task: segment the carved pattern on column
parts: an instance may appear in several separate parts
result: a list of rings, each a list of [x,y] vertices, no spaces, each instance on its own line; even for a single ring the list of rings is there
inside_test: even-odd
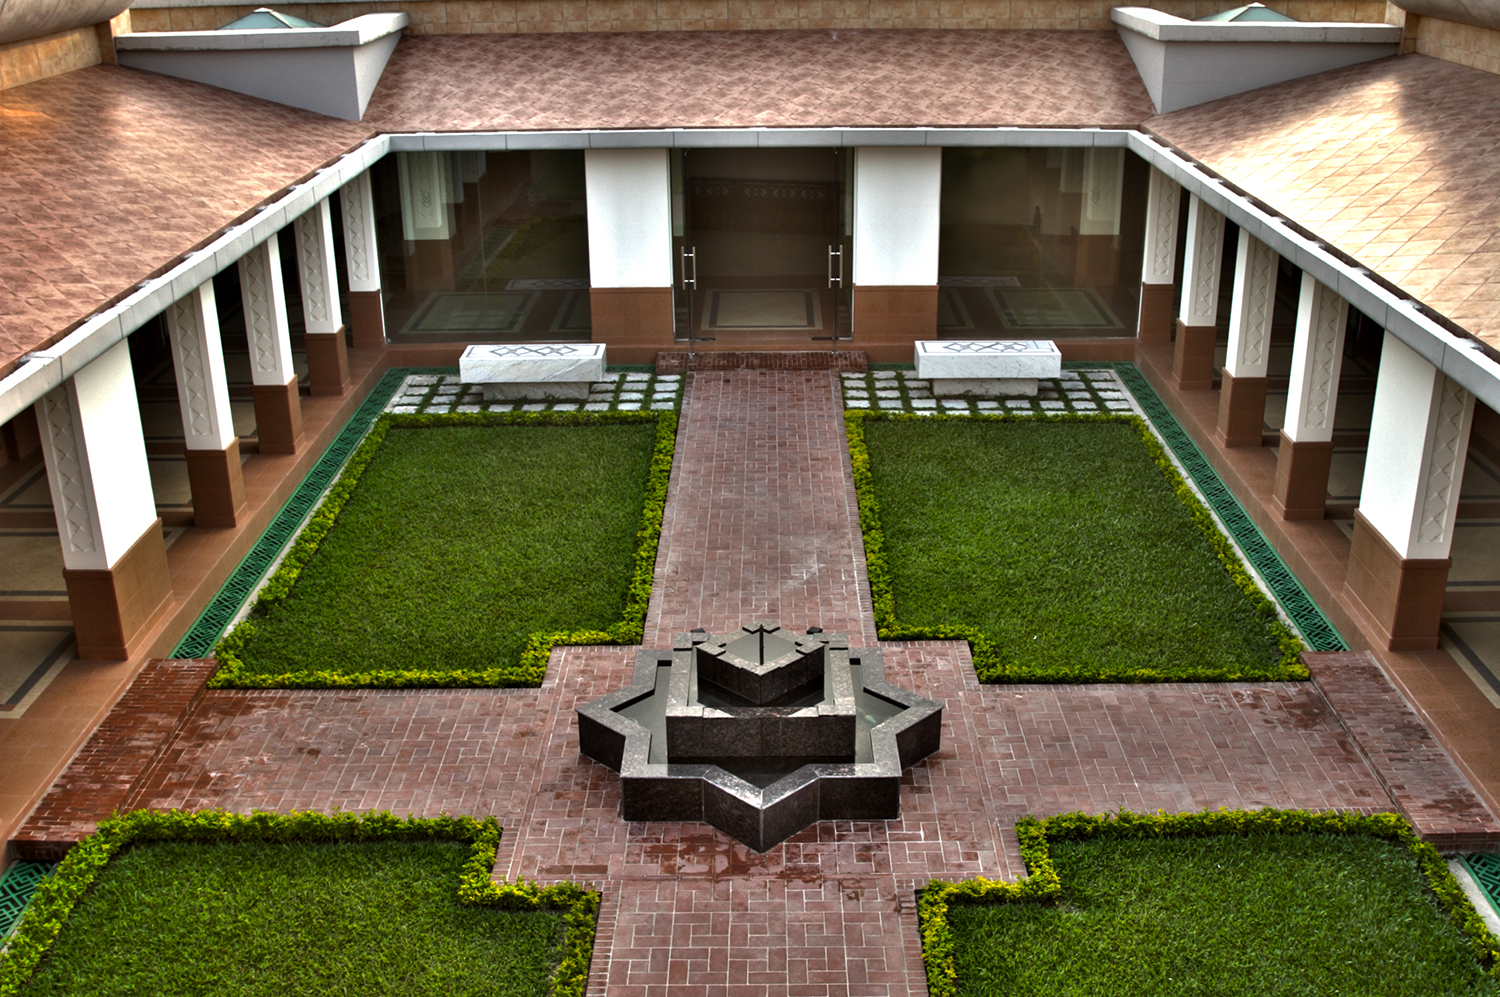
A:
[[[1425,485],[1417,536],[1419,543],[1440,543],[1445,542],[1457,496],[1453,494],[1454,482],[1461,479],[1461,446],[1469,393],[1450,378],[1441,375],[1442,383],[1431,452],[1425,470]]]
[[[1257,368],[1266,363],[1269,340],[1279,255],[1273,249],[1252,236],[1249,241],[1248,270],[1245,287],[1244,314],[1241,330],[1239,363],[1243,366]]]
[[[1218,288],[1224,233],[1224,216],[1202,202],[1197,202],[1197,229],[1193,242],[1194,250],[1192,259],[1187,264],[1192,271],[1184,277],[1189,283],[1191,298],[1190,316],[1213,316],[1218,308]],[[1210,318],[1204,325],[1214,324]]]
[[[278,324],[275,310],[277,306],[270,281],[270,254],[265,243],[254,248],[239,261],[239,270],[251,356],[256,371],[266,374],[280,373],[280,348],[277,340]]]
[[[1180,186],[1162,172],[1153,168],[1150,179],[1149,202],[1151,212],[1148,224],[1146,255],[1147,264],[1143,282],[1170,284],[1174,278]]]
[[[1330,428],[1333,419],[1337,392],[1336,380],[1340,365],[1340,350],[1342,345],[1341,326],[1345,318],[1344,303],[1336,293],[1320,284],[1317,289],[1315,309],[1311,325],[1310,359],[1303,425],[1308,429],[1321,429]]]
[[[188,433],[203,436],[214,434],[216,428],[208,361],[203,348],[204,331],[200,319],[198,294],[197,290],[173,303],[167,311],[174,347],[174,362],[179,368],[181,389],[187,393],[182,400]]]
[[[43,409],[52,461],[62,505],[61,523],[69,549],[76,554],[97,552],[98,544],[89,507],[89,491],[84,467],[80,458],[80,447],[66,385],[49,392],[43,399]]]
[[[295,220],[294,227],[306,319],[309,325],[330,323],[331,312],[327,279],[328,268],[323,257],[326,250],[324,226],[327,208],[324,201]]]
[[[369,173],[365,171],[340,189],[340,199],[346,257],[351,286],[370,281],[373,246],[369,245],[365,220],[366,214],[371,208],[372,197]]]

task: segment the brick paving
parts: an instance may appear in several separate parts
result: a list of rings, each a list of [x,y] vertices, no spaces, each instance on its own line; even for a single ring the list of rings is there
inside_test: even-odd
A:
[[[1304,658],[1320,691],[1333,707],[1380,779],[1383,787],[1424,838],[1445,851],[1492,850],[1500,840],[1500,825],[1461,774],[1436,739],[1394,687],[1369,652],[1309,653]]]
[[[1407,735],[1391,697],[1359,663],[1319,662],[1319,677],[1335,702],[1358,703],[1369,723],[1342,721],[1314,683],[1051,686],[980,686],[962,643],[884,644],[888,679],[945,705],[942,750],[903,775],[901,818],[887,822],[823,822],[761,855],[700,823],[623,823],[617,776],[579,754],[574,709],[628,682],[634,656],[630,647],[559,648],[542,688],[530,690],[217,691],[206,693],[130,796],[139,806],[346,809],[495,814],[506,827],[495,875],[593,883],[606,894],[588,992],[596,997],[697,997],[709,995],[905,995],[925,993],[914,907],[915,892],[931,877],[1020,876],[1012,826],[1024,813],[1271,806],[1372,812],[1392,809],[1391,797],[1367,760],[1395,756],[1357,744],[1354,736]],[[800,626],[804,618],[871,634],[832,372],[743,370],[692,374],[647,640],[700,622],[711,630],[740,621],[732,614],[761,612]],[[1444,756],[1429,751],[1394,759],[1409,766],[1403,784],[1448,791],[1457,775]]]
[[[76,840],[92,832],[98,822],[117,810],[135,809],[137,793],[149,772],[182,728],[189,714],[202,700],[207,680],[217,668],[217,661],[156,661],[148,663],[47,793],[12,840],[18,858],[52,862],[61,858]]]

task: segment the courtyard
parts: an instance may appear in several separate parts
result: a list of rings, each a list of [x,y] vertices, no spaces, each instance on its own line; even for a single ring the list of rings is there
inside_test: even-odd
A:
[[[700,369],[688,375],[642,644],[661,648],[692,627],[722,633],[754,620],[848,632],[851,644],[881,647],[889,681],[944,705],[942,749],[904,774],[898,820],[819,822],[762,854],[701,823],[621,821],[619,777],[579,753],[576,708],[630,683],[632,646],[557,645],[539,688],[204,689],[215,663],[184,659],[148,665],[13,840],[22,857],[54,858],[113,810],[342,811],[495,817],[503,829],[492,874],[497,882],[576,883],[602,895],[588,985],[589,994],[926,994],[917,897],[931,879],[1020,881],[1027,873],[1014,828],[1025,816],[1258,808],[1404,814],[1423,838],[1447,852],[1490,848],[1500,827],[1369,654],[1331,650],[1304,655],[1313,681],[1094,684],[980,683],[967,643],[960,640],[879,640],[844,424],[849,380],[825,369]],[[456,411],[465,399],[409,378],[386,381],[384,408]],[[1067,407],[1105,415],[1120,390],[1113,381]]]

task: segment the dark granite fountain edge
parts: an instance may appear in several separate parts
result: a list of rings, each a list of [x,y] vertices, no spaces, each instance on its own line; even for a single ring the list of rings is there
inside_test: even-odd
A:
[[[673,641],[681,650],[642,649],[637,652],[631,685],[577,708],[581,752],[622,774],[622,818],[631,820],[705,821],[758,851],[765,851],[818,820],[885,820],[900,816],[899,786],[902,769],[939,750],[943,706],[887,682],[883,657],[878,648],[849,648],[839,634],[826,634],[828,642],[846,645],[828,650],[837,668],[858,659],[863,689],[905,708],[870,730],[873,763],[810,763],[762,789],[716,765],[649,762],[650,734],[643,725],[615,711],[655,692],[658,666],[687,667],[694,652],[687,634]]]

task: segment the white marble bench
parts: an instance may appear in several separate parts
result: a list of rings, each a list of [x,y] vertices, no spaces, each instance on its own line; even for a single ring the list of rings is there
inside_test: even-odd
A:
[[[1037,395],[1039,379],[1061,377],[1061,353],[1053,341],[992,340],[984,341],[937,340],[915,342],[915,373],[918,378],[931,381],[934,395],[941,397],[965,395]]]
[[[459,366],[461,380],[465,383],[483,385],[485,400],[540,400],[587,399],[591,383],[605,379],[605,345],[601,343],[546,344],[470,345],[461,356]]]

